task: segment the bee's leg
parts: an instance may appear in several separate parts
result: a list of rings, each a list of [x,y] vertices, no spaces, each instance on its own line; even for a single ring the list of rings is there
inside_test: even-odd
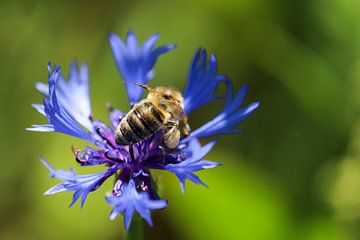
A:
[[[190,135],[191,129],[189,123],[188,125],[188,120],[187,116],[184,116],[183,119],[184,126],[183,128],[183,132],[185,136],[186,136]]]
[[[179,143],[180,139],[180,132],[178,124],[178,121],[169,120],[165,125],[163,138],[165,146],[170,149],[175,149]]]

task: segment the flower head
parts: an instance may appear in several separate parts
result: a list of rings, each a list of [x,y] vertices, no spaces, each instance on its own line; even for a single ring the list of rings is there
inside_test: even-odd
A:
[[[178,177],[182,191],[185,191],[185,180],[188,179],[194,183],[207,186],[195,173],[201,170],[217,167],[219,163],[203,159],[216,144],[216,139],[202,146],[199,140],[204,137],[215,137],[221,134],[235,133],[240,132],[236,127],[258,107],[259,103],[255,102],[245,107],[241,107],[247,91],[247,86],[243,87],[233,96],[233,87],[231,81],[223,75],[217,73],[217,63],[215,57],[212,53],[208,59],[205,49],[198,49],[190,65],[188,80],[184,92],[183,112],[187,116],[196,109],[223,96],[215,96],[215,92],[219,84],[223,83],[227,85],[226,102],[223,110],[211,120],[189,134],[184,135],[175,149],[168,149],[164,143],[164,132],[162,128],[140,141],[129,145],[119,145],[115,138],[115,131],[122,119],[127,117],[127,113],[108,105],[110,124],[108,125],[98,120],[93,119],[90,105],[87,65],[78,66],[75,61],[71,63],[69,76],[67,80],[61,73],[60,66],[53,67],[49,64],[48,84],[37,83],[36,88],[44,95],[42,104],[33,104],[34,108],[40,113],[47,118],[49,124],[33,125],[26,130],[44,132],[58,132],[88,141],[93,146],[89,146],[82,150],[73,149],[75,159],[82,166],[104,165],[105,171],[84,175],[77,175],[74,170],[56,170],[42,158],[41,161],[50,172],[50,176],[59,179],[61,182],[44,193],[48,195],[66,191],[74,192],[70,207],[81,197],[81,206],[83,206],[89,193],[99,188],[106,179],[114,175],[116,179],[111,195],[106,197],[107,202],[114,207],[109,218],[114,219],[118,214],[123,213],[125,228],[129,228],[133,214],[137,212],[152,226],[151,210],[166,208],[167,201],[161,200],[156,190],[152,176],[151,169],[158,169],[171,172]],[[124,80],[135,84],[126,84],[126,89],[131,107],[142,100],[143,89],[136,84],[146,84],[154,76],[153,67],[160,55],[173,49],[175,45],[167,45],[154,48],[158,34],[152,36],[140,47],[134,32],[129,32],[125,42],[112,32],[109,39],[115,61],[121,75]]]

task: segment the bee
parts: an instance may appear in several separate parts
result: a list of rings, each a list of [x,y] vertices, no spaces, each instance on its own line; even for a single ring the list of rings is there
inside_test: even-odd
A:
[[[140,141],[152,135],[159,130],[163,130],[163,137],[164,145],[169,149],[175,149],[179,142],[181,137],[181,133],[179,123],[183,124],[183,135],[189,135],[190,131],[186,116],[184,114],[183,98],[180,92],[168,87],[159,87],[153,88],[145,84],[131,83],[129,84],[134,84],[149,91],[147,98],[134,105],[124,118],[122,118],[115,132],[115,140],[120,145],[131,145]]]

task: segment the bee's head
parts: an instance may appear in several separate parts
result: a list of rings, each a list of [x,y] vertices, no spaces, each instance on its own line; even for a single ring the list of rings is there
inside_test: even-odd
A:
[[[157,87],[149,91],[149,96],[152,95],[160,99],[164,102],[168,102],[169,104],[173,103],[176,103],[182,105],[183,103],[183,98],[180,92],[179,91],[169,87]]]
[[[157,102],[158,106],[164,110],[164,111],[169,112],[172,116],[173,117],[179,120],[183,119],[183,98],[180,92],[172,88],[166,87],[157,87],[155,88],[150,90],[147,98],[152,101]]]

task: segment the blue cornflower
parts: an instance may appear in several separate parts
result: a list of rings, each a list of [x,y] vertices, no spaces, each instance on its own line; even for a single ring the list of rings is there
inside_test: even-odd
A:
[[[109,218],[114,219],[119,213],[123,213],[125,228],[129,228],[133,214],[136,210],[151,226],[152,222],[150,214],[151,210],[165,208],[168,202],[159,198],[151,174],[151,169],[157,169],[169,171],[175,174],[180,182],[182,191],[185,191],[185,180],[188,179],[194,183],[207,186],[194,172],[215,167],[220,164],[203,159],[216,144],[216,139],[202,146],[199,140],[204,137],[215,137],[222,134],[235,133],[239,132],[237,125],[246,118],[260,105],[256,102],[244,107],[241,107],[247,91],[247,86],[242,87],[234,96],[232,82],[225,76],[217,73],[217,62],[214,54],[210,54],[209,60],[205,49],[198,49],[190,65],[188,79],[183,95],[184,99],[184,112],[186,116],[207,103],[226,97],[226,102],[223,110],[211,120],[181,139],[180,144],[173,150],[166,148],[163,143],[163,132],[159,131],[141,141],[130,146],[118,145],[115,140],[114,132],[122,119],[127,113],[109,106],[110,125],[108,125],[92,117],[89,93],[88,68],[86,64],[79,67],[76,62],[71,62],[69,74],[67,79],[60,73],[60,67],[48,65],[48,84],[37,83],[36,88],[44,95],[42,104],[33,104],[34,108],[48,119],[48,124],[38,125],[33,125],[26,130],[44,132],[59,132],[88,141],[94,146],[87,146],[84,150],[73,150],[76,161],[82,166],[103,165],[107,169],[101,172],[84,175],[76,174],[74,170],[56,170],[42,158],[41,161],[50,172],[50,176],[62,180],[59,184],[46,191],[46,195],[67,191],[74,192],[70,207],[81,197],[81,206],[83,206],[89,193],[100,187],[105,180],[111,176],[115,176],[116,180],[111,195],[106,197],[107,202],[114,207]],[[159,34],[152,35],[141,47],[134,33],[129,31],[125,43],[116,35],[111,33],[109,38],[113,56],[120,73],[124,81],[142,84],[147,84],[154,76],[153,68],[159,56],[175,48],[175,44],[154,48]],[[130,106],[134,105],[142,99],[143,89],[133,84],[125,84]],[[215,91],[221,82],[227,86],[226,96],[216,96]]]

